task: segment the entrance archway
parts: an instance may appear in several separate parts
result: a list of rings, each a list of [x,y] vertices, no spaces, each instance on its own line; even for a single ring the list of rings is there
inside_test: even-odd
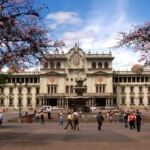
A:
[[[96,106],[101,107],[105,107],[106,105],[106,98],[96,98]]]

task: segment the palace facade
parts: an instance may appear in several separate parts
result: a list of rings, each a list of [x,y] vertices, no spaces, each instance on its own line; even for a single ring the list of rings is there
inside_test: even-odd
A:
[[[48,56],[46,60],[42,62],[42,66],[40,72],[29,72],[31,73],[24,72],[18,73],[14,73],[7,79],[7,83],[0,85],[0,108],[13,108],[18,109],[20,106],[24,109],[32,108],[34,109],[41,106],[45,105],[56,106],[64,108],[68,108],[74,106],[79,107],[84,105],[89,106],[109,107],[138,108],[144,108],[150,106],[150,72],[143,71],[139,75],[131,71],[113,71],[112,62],[114,58],[111,53],[107,54],[86,54],[82,49],[75,45],[68,53],[64,54],[55,54]]]

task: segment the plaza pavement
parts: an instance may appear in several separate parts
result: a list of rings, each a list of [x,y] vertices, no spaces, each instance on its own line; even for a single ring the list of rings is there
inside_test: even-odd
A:
[[[59,126],[57,122],[49,122],[44,125],[40,125],[40,123],[33,123],[29,124],[25,123],[21,124],[22,123],[5,123],[0,129],[0,150],[150,150],[150,124],[148,123],[143,124],[141,132],[132,131],[128,129],[124,128],[123,123],[104,123],[102,130],[98,132],[96,123],[80,123],[80,131],[74,131],[69,128],[66,131],[63,126]]]

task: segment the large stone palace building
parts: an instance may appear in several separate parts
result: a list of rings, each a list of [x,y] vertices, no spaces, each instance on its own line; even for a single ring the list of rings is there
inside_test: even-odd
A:
[[[111,53],[107,54],[88,54],[84,53],[82,49],[75,45],[68,53],[64,54],[55,54],[48,56],[46,60],[42,65],[40,72],[29,72],[31,73],[24,72],[18,73],[14,73],[7,79],[7,83],[0,85],[0,108],[17,108],[21,106],[24,109],[32,108],[34,109],[43,105],[58,106],[58,107],[67,108],[74,106],[80,106],[84,105],[88,106],[111,107],[139,107],[144,108],[150,106],[150,72],[144,71],[139,74],[135,73],[131,71],[113,71],[112,66],[112,62],[114,58]]]

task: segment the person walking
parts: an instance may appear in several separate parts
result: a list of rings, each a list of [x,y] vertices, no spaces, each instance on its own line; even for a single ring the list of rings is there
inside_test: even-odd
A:
[[[124,123],[125,128],[128,128],[128,113],[126,111],[124,114],[124,122],[125,124]]]
[[[73,129],[72,120],[72,114],[69,112],[68,111],[67,122],[66,127],[63,129],[67,129],[70,124],[71,129]]]
[[[142,119],[141,114],[137,109],[136,112],[136,124],[137,132],[140,132],[141,128],[141,123]]]
[[[1,127],[3,120],[3,115],[1,111],[0,112],[0,127]]]
[[[74,112],[72,116],[73,116],[73,127],[74,131],[77,130],[79,131],[79,114],[75,109]]]
[[[128,115],[128,120],[131,131],[133,129],[135,129],[135,123],[136,117],[134,112],[131,112],[129,116]]]
[[[45,124],[45,120],[44,113],[45,112],[41,111],[40,116],[40,121],[43,126]]]
[[[64,115],[62,111],[60,111],[59,114],[59,118],[58,122],[59,120],[59,125],[62,126],[64,125]]]
[[[101,110],[96,117],[98,125],[98,130],[101,130],[102,124],[104,120],[104,118],[101,112]]]

